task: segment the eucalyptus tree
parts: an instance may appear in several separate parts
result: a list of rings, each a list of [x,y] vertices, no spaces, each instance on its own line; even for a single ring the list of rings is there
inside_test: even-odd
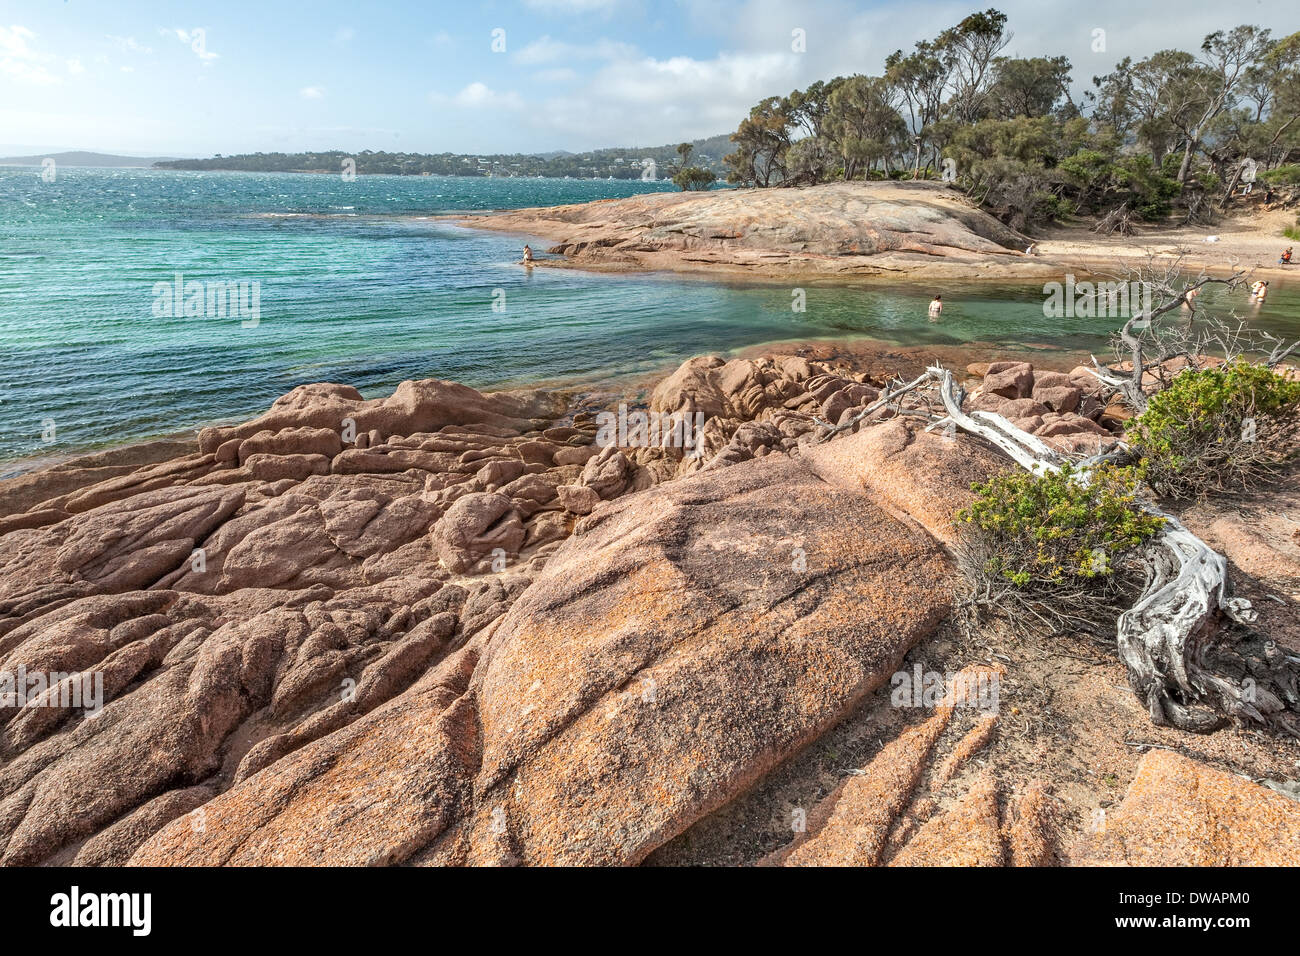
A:
[[[906,135],[906,125],[896,107],[897,92],[886,78],[857,75],[845,79],[831,95],[827,124],[832,139],[838,146],[842,161],[844,179],[853,179],[879,161],[884,163],[885,172],[889,172],[889,158],[896,151]]]
[[[1069,59],[1063,56],[1025,58],[999,58],[995,65],[995,80],[988,93],[988,105],[991,115],[998,119],[1045,116],[1058,112],[1075,112],[1068,90],[1072,69]],[[1068,109],[1061,109],[1067,103]]]
[[[1171,114],[1171,120],[1184,136],[1184,151],[1177,178],[1180,183],[1186,183],[1193,158],[1212,122],[1226,110],[1232,108],[1246,85],[1248,68],[1262,60],[1272,47],[1269,30],[1242,24],[1230,31],[1217,31],[1208,35],[1201,46],[1202,55],[1195,69],[1185,72],[1181,79],[1196,89],[1199,95],[1191,99],[1200,107],[1199,113],[1194,109]]]
[[[930,139],[933,125],[941,116],[952,67],[940,54],[931,41],[918,41],[912,54],[904,55],[900,49],[887,57],[885,75],[898,92],[907,111],[907,123],[914,147],[913,179],[919,175],[922,151]],[[937,162],[937,149],[931,144],[935,150],[931,163]]]
[[[949,86],[951,91],[947,107],[950,116],[960,123],[974,122],[987,115],[987,96],[995,78],[995,60],[1014,36],[1007,28],[1007,15],[991,8],[986,11],[969,15],[956,26],[943,31],[935,42],[936,49],[951,69]]]
[[[791,144],[791,118],[786,97],[774,96],[765,99],[752,108],[749,115],[730,138],[737,149],[723,159],[729,169],[728,182],[764,187],[784,183],[787,173],[786,154]]]

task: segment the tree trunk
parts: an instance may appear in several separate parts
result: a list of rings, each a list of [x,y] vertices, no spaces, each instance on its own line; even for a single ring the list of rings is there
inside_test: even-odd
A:
[[[1191,158],[1195,149],[1199,144],[1199,137],[1189,137],[1177,177],[1177,181],[1181,184],[1185,184],[1190,168]]]
[[[1242,164],[1238,164],[1237,170],[1233,176],[1220,203],[1220,209],[1226,210],[1232,195],[1241,177],[1243,168]]]
[[[1130,683],[1157,725],[1170,725],[1192,732],[1208,732],[1233,719],[1300,738],[1300,658],[1256,634],[1231,642],[1218,625],[1225,619],[1248,625],[1257,615],[1247,600],[1231,597],[1227,562],[1174,518],[1150,505],[1145,509],[1166,521],[1148,561],[1149,573],[1140,599],[1116,622],[1119,653],[1128,670]],[[888,394],[864,414],[919,388],[927,379],[936,383],[947,416],[930,427],[948,423],[990,442],[1035,475],[1059,470],[1065,460],[1060,453],[996,413],[962,410],[965,393],[950,371],[936,365],[915,381]],[[1124,450],[1123,445],[1076,465],[1076,480],[1090,482],[1092,470]],[[835,426],[825,438],[845,429]]]

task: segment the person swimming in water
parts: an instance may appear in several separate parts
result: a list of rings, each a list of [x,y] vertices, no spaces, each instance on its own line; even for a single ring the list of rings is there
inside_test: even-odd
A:
[[[941,314],[943,309],[942,296],[937,294],[929,304],[928,309],[928,313],[931,318],[938,318]]]
[[[1251,288],[1251,298],[1256,304],[1260,304],[1264,303],[1267,293],[1269,283],[1265,280],[1260,280],[1253,284]]]
[[[523,263],[530,264],[535,261],[533,253],[530,246],[526,244],[523,249]]]

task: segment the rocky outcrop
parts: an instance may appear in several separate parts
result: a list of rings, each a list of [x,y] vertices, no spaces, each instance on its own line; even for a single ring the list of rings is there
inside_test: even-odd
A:
[[[164,443],[63,463],[45,486],[25,476],[0,487],[0,673],[28,679],[22,699],[0,708],[0,859],[6,862],[122,863],[155,831],[243,778],[352,723],[412,686],[505,612],[570,526],[554,490],[581,474],[580,464],[554,464],[560,451],[591,449],[595,428],[570,424],[565,401],[546,392],[485,395],[450,382],[412,382],[385,399],[366,400],[347,386],[317,385],[295,389],[252,423],[204,430],[195,446]],[[97,681],[95,707],[83,696],[82,673]]]
[[[815,472],[829,482],[861,490],[883,507],[920,524],[935,538],[950,546],[956,539],[953,515],[972,501],[971,485],[1006,467],[1006,462],[992,450],[941,432],[926,432],[899,418],[836,440],[804,449],[803,455]]]
[[[1057,834],[1051,814],[1053,803],[1039,780],[1031,781],[1018,796],[1002,794],[990,771],[971,772],[967,765],[995,738],[999,717],[996,707],[985,708],[976,690],[984,682],[1000,680],[1003,670],[975,665],[956,673],[930,715],[886,743],[870,764],[853,773],[811,811],[791,842],[760,861],[765,866],[1038,866],[1055,864]]]
[[[1086,456],[1097,454],[1120,437],[1122,416],[1117,416],[1102,400],[1106,389],[1087,368],[1080,366],[1068,373],[1035,369],[1029,362],[994,362],[968,371],[979,374],[983,380],[969,402],[969,408],[1001,415],[1016,426],[1068,454]]]
[[[1143,756],[1134,780],[1119,807],[1103,816],[1074,851],[1072,862],[1077,865],[1176,866],[1293,866],[1300,846],[1300,801],[1167,750],[1155,749]]]
[[[964,277],[975,275],[1055,276],[1062,270],[1021,254],[1030,240],[968,203],[955,191],[938,182],[836,182],[798,189],[725,190],[650,193],[618,200],[518,210],[460,221],[466,225],[545,236],[557,243],[549,251],[582,266],[755,272],[767,275],[909,275]]]
[[[542,573],[492,630],[431,671],[415,687],[344,731],[291,754],[206,805],[207,832],[197,837],[186,821],[176,821],[139,850],[134,863],[411,862],[462,863],[633,863],[748,786],[776,763],[809,742],[893,672],[906,649],[933,629],[946,613],[946,599],[927,585],[949,573],[943,553],[927,535],[879,510],[868,498],[825,483],[805,465],[782,456],[701,474],[607,504],[551,557]],[[322,829],[318,810],[337,801],[356,808]],[[366,810],[343,792],[367,774]]]
[[[45,494],[26,478],[0,494],[0,673],[48,676],[24,706],[0,707],[0,862],[8,864],[636,864],[731,805],[873,700],[919,642],[935,640],[957,587],[947,553],[952,513],[970,500],[970,486],[1006,464],[985,447],[881,409],[829,443],[814,440],[873,406],[888,383],[835,361],[693,358],[655,387],[641,413],[704,417],[688,444],[609,441],[594,413],[547,392],[486,395],[444,382],[405,383],[391,398],[367,400],[343,385],[299,387],[250,424],[203,430],[197,446],[65,463]],[[982,766],[999,741],[1000,716],[943,707],[896,733],[810,816],[809,829],[768,861],[795,864],[1055,863],[1058,855],[1050,788]],[[992,365],[978,399],[1023,418],[1090,414],[1089,391],[1072,376]],[[97,678],[95,706],[69,695],[84,673]]]

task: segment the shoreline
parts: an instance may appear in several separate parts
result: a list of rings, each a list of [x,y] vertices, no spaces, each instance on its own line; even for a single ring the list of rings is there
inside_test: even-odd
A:
[[[725,360],[768,358],[779,355],[825,360],[840,359],[858,364],[878,374],[914,375],[937,359],[957,371],[963,371],[968,364],[1009,358],[1030,360],[1046,369],[1065,370],[1087,360],[1086,351],[1023,343],[1016,347],[986,341],[955,344],[910,344],[866,336],[777,339],[675,359],[667,359],[653,370],[638,370],[595,380],[562,378],[509,384],[499,388],[474,389],[486,396],[533,393],[554,395],[575,411],[613,407],[621,401],[640,405],[655,386],[689,358],[720,354]],[[197,446],[197,435],[205,428],[238,426],[261,416],[266,410],[244,417],[229,417],[196,423],[184,429],[132,437],[116,443],[47,453],[0,462],[0,497],[11,482],[64,470],[91,467],[136,467],[164,460],[151,457],[158,448],[175,448],[175,457],[189,453]],[[391,397],[397,386],[369,396],[372,400]]]
[[[1211,244],[1191,251],[1186,243],[1201,230],[1151,227],[1136,237],[1101,238],[1076,225],[1055,227],[1033,242],[1043,251],[1035,258],[997,244],[1022,238],[933,182],[910,183],[860,183],[782,190],[721,190],[698,193],[653,192],[566,205],[400,217],[560,243],[550,257],[536,260],[535,267],[599,273],[653,275],[674,281],[735,282],[750,286],[781,285],[794,281],[825,287],[959,283],[972,285],[1055,281],[1069,275],[1121,278],[1123,269],[1155,255],[1163,260],[1185,249],[1184,268],[1214,275],[1231,274],[1233,259],[1263,278],[1290,277],[1290,269],[1257,262],[1277,241],[1252,223],[1224,222],[1213,250],[1219,261],[1203,259]],[[869,336],[836,336],[778,339],[714,350],[725,357],[757,357],[775,354],[844,354],[883,369],[888,359],[914,369],[918,355],[934,356],[957,368],[974,361],[1029,357],[1047,366],[1066,367],[1088,359],[1086,351],[1000,343],[914,344]],[[577,376],[493,383],[482,394],[553,391],[578,408],[647,392],[684,359],[666,358],[652,369],[616,372],[594,379]],[[190,444],[201,428],[234,425],[246,419],[229,416],[107,444],[39,453],[0,462],[0,487],[16,478],[159,443]],[[880,253],[857,249],[834,255],[810,247],[845,244],[845,232],[888,231],[843,220],[828,240],[805,222],[799,235],[784,232],[772,222],[790,209],[820,215],[847,201],[877,209],[898,230]],[[692,208],[701,206],[737,216],[749,206],[761,206],[760,213],[723,229],[708,218],[691,220]],[[742,248],[747,230],[765,234],[765,245]],[[620,250],[612,257],[603,254],[603,240],[618,240]],[[910,216],[920,216],[919,233],[906,233]],[[1277,209],[1271,217],[1280,221],[1291,214]],[[315,215],[267,213],[269,217]]]
[[[929,181],[838,183],[809,187],[650,194],[574,204],[431,216],[467,228],[542,238],[554,244],[537,267],[611,273],[666,273],[764,281],[827,280],[1025,281],[1062,279],[1068,274],[1102,276],[1182,255],[1184,270],[1224,277],[1239,268],[1254,276],[1271,279],[1292,276],[1300,266],[1281,266],[1276,259],[1289,243],[1281,231],[1294,223],[1294,209],[1259,210],[1226,218],[1214,226],[1142,225],[1130,237],[1099,236],[1082,222],[1050,226],[1031,236],[1016,232],[974,207],[957,191]],[[1023,252],[1032,242],[1034,255]]]
[[[1116,278],[1115,273],[1140,266],[1153,257],[1159,261],[1172,260],[1177,254],[1177,247],[1164,240],[1153,246],[1127,244],[1113,253],[1105,243],[1097,241],[1093,252],[1085,254],[1025,256],[1021,261],[994,260],[945,262],[891,259],[887,264],[863,264],[856,267],[830,268],[835,259],[792,258],[781,264],[745,264],[685,258],[672,253],[641,253],[634,261],[584,260],[562,253],[536,259],[530,267],[607,274],[671,274],[676,278],[780,284],[792,281],[811,281],[827,284],[889,282],[918,280],[981,283],[1048,281],[1064,280],[1067,276]],[[1199,249],[1183,246],[1185,271],[1223,278],[1242,268],[1248,277],[1272,280],[1294,278],[1300,281],[1300,262],[1290,267],[1260,263],[1225,264],[1221,258],[1201,258]],[[496,211],[467,216],[453,214],[427,217],[472,229],[559,241],[563,238],[536,225],[525,227],[492,222],[504,214]],[[1053,239],[1044,239],[1038,245],[1055,246]]]

